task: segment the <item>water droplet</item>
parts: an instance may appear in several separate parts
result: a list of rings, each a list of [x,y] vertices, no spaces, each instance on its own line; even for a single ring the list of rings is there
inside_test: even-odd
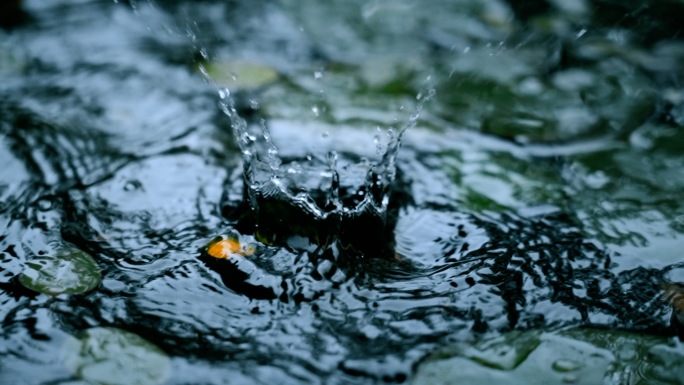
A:
[[[470,46],[466,46],[463,51],[464,54],[466,54],[470,52],[471,48]]]
[[[376,146],[376,154],[378,155],[382,155],[385,151],[385,147],[384,147],[379,134],[375,134],[377,135],[374,135],[374,142]]]
[[[580,38],[581,37],[587,32],[587,29],[582,29],[576,34],[576,38]]]
[[[186,32],[187,36],[189,37],[191,41],[196,41],[196,35],[189,27]]]
[[[328,165],[331,170],[333,170],[336,168],[337,158],[338,160],[338,155],[336,151],[329,151],[327,155]]]
[[[570,374],[568,375],[563,376],[562,381],[565,383],[576,383],[579,381],[579,377],[575,375]]]
[[[314,105],[315,106],[312,106],[311,110],[316,117],[318,117],[320,113],[318,106]]]
[[[319,79],[323,77],[323,73],[320,71],[315,71],[314,73],[314,77],[315,79]]]
[[[254,99],[250,99],[249,103],[251,108],[255,110],[259,109],[260,106],[258,101]]]
[[[225,88],[222,88],[218,90],[218,92],[220,99],[225,99],[230,96],[230,92],[229,89]]]

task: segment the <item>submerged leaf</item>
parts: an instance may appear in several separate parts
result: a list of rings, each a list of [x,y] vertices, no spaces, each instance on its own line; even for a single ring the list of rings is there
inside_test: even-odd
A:
[[[64,363],[75,375],[92,384],[103,385],[153,385],[162,383],[167,377],[170,365],[170,361],[166,353],[152,343],[133,333],[110,327],[97,327],[86,330],[80,339],[73,338],[67,341],[64,353]]]
[[[588,384],[601,384],[605,373],[613,359],[612,354],[605,350],[597,348],[589,344],[557,335],[534,332],[516,333],[514,339],[498,339],[493,345],[487,342],[471,347],[462,346],[451,353],[451,358],[425,361],[419,368],[413,380],[413,384],[457,384],[462,385],[487,383],[498,384],[563,384],[567,383]],[[507,347],[500,345],[502,341],[508,343]]]
[[[552,333],[545,333],[537,331],[515,332],[471,345],[463,343],[455,345],[428,358],[417,368],[412,384],[457,384],[462,385],[488,383],[505,384],[616,384],[666,384],[679,385],[683,383],[680,373],[684,373],[684,345],[675,343],[667,338],[620,331],[578,328]]]
[[[99,267],[90,255],[80,250],[72,248],[60,248],[52,255],[37,256],[28,262],[19,277],[19,283],[31,290],[50,295],[83,293],[92,290],[100,283],[101,275]]]

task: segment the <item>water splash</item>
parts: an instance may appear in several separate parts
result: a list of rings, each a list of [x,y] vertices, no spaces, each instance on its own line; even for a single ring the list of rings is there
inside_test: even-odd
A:
[[[249,122],[239,114],[228,89],[219,90],[221,108],[230,119],[235,138],[242,152],[244,164],[245,195],[256,218],[257,233],[271,242],[287,241],[293,237],[304,237],[316,245],[327,245],[340,239],[348,248],[363,249],[364,253],[382,253],[382,247],[369,247],[384,244],[389,233],[387,217],[392,185],[397,175],[396,162],[404,133],[417,124],[424,107],[435,95],[435,89],[429,85],[416,96],[417,103],[408,120],[398,128],[378,128],[378,132],[373,138],[376,150],[375,157],[365,157],[330,147],[292,156],[283,156],[274,142],[266,121],[261,119],[254,123]],[[325,131],[323,137],[329,139],[330,133]]]

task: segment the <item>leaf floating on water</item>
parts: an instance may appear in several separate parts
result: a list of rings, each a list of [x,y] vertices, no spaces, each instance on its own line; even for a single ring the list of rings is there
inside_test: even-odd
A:
[[[80,250],[72,248],[60,248],[52,255],[38,256],[27,262],[25,267],[19,276],[19,282],[28,289],[49,295],[85,293],[93,289],[100,283],[101,273],[97,264],[90,255]]]
[[[86,330],[79,339],[73,338],[67,341],[64,352],[64,363],[76,376],[92,384],[103,385],[153,385],[163,383],[168,376],[170,365],[170,360],[165,352],[152,343],[133,333],[110,327],[97,327]]]
[[[261,268],[247,257],[255,254],[257,242],[253,237],[233,232],[227,235],[217,237],[209,243],[199,257],[204,264],[219,275],[226,287],[235,292],[246,296],[252,299],[263,299],[270,300],[275,299],[282,279],[278,276],[270,274]]]
[[[200,65],[199,70],[206,76],[215,82],[218,86],[227,87],[232,90],[244,90],[255,89],[269,84],[275,82],[278,78],[277,72],[272,68],[260,64],[243,62],[207,62]]]
[[[207,247],[207,253],[214,258],[222,259],[226,259],[236,255],[245,256],[249,256],[253,254],[255,250],[254,246],[245,241],[243,242],[237,237],[231,234],[230,236],[218,237],[210,242]]]

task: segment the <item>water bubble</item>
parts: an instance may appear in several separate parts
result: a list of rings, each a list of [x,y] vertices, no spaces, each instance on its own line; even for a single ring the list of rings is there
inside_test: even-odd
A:
[[[130,180],[125,183],[124,188],[123,186],[124,191],[130,191],[141,190],[142,188],[142,184],[140,181],[136,180]]]
[[[542,82],[538,79],[534,77],[529,77],[524,79],[519,83],[518,87],[518,91],[523,94],[530,95],[536,95],[540,94],[543,90],[543,86]]]
[[[573,360],[565,358],[560,358],[552,363],[552,370],[559,372],[570,372],[575,371],[579,369],[583,366],[580,362]]]
[[[54,204],[53,199],[49,197],[42,197],[37,200],[38,208],[41,211],[47,211],[53,208]]]
[[[617,355],[620,360],[624,362],[631,361],[637,358],[638,358],[638,356],[636,348],[637,348],[636,344],[628,342],[617,352]]]
[[[603,171],[599,170],[597,171],[586,175],[585,180],[586,185],[590,188],[595,189],[600,189],[607,185],[611,179],[607,176]]]

